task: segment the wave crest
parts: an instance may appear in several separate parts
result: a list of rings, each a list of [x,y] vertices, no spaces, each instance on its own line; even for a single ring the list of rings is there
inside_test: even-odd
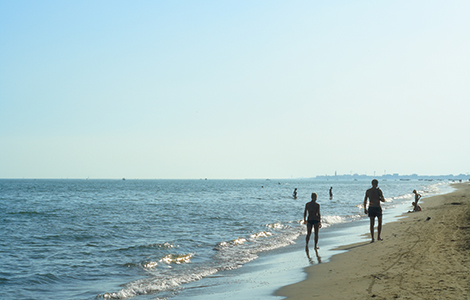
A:
[[[191,259],[194,255],[194,253],[190,253],[188,254],[176,254],[178,255],[173,254],[169,254],[163,257],[160,261],[161,262],[168,264],[177,264],[190,263],[191,261]]]

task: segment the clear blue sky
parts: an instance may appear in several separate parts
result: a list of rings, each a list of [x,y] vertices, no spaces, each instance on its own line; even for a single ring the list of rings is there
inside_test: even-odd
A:
[[[378,174],[389,173],[433,175],[470,172],[469,143],[470,87],[470,1],[175,1],[0,1],[0,178],[284,178],[334,174]]]

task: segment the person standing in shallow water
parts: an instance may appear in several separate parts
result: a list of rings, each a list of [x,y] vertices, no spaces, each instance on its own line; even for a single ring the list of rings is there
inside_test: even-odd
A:
[[[333,187],[330,187],[329,192],[330,201],[332,198],[333,200],[333,192],[332,191]]]
[[[296,199],[297,197],[297,188],[295,188],[293,194],[293,198]]]
[[[371,243],[375,241],[374,236],[375,216],[378,220],[378,229],[377,227],[378,234],[377,239],[381,241],[382,240],[381,236],[382,224],[382,210],[380,202],[385,202],[382,191],[378,187],[378,182],[375,178],[372,182],[372,188],[367,190],[364,199],[364,213],[369,215],[370,221],[370,233],[372,238]],[[369,200],[369,206],[367,210],[367,200]]]
[[[314,230],[314,234],[315,250],[319,249],[318,244],[318,232],[321,227],[321,222],[320,205],[316,202],[317,198],[317,194],[312,192],[310,202],[306,203],[304,213],[304,223],[307,224],[306,248],[308,252],[308,246],[312,230],[312,227]],[[307,217],[308,214],[308,219]]]

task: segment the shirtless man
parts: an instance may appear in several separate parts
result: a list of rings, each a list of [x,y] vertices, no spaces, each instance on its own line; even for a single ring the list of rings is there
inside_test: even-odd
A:
[[[378,220],[378,240],[380,241],[382,240],[381,236],[382,224],[382,210],[380,202],[385,202],[382,191],[378,187],[378,182],[375,178],[372,182],[372,188],[367,190],[364,199],[364,213],[369,215],[370,221],[370,232],[372,240],[371,243],[375,241],[374,236],[375,216]],[[369,206],[367,210],[367,199],[369,199]]]
[[[306,247],[306,251],[308,251],[308,245],[312,230],[312,226],[314,229],[314,235],[315,249],[319,249],[318,245],[318,232],[320,227],[321,229],[321,225],[320,204],[316,203],[317,197],[317,193],[312,193],[310,202],[306,203],[304,213],[304,221],[307,225]],[[308,214],[308,220],[307,217],[307,212]]]

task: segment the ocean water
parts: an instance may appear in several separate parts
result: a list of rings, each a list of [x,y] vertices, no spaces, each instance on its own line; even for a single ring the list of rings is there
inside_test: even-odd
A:
[[[3,299],[170,299],[182,294],[188,286],[198,287],[198,295],[204,295],[207,278],[222,277],[228,272],[248,265],[262,254],[267,256],[299,242],[299,237],[305,235],[305,225],[300,224],[305,203],[309,201],[311,192],[317,192],[322,215],[323,230],[335,230],[335,226],[365,219],[362,206],[365,190],[371,186],[369,181],[336,180],[322,181],[310,179],[275,180],[15,180],[2,179],[0,184],[0,287]],[[384,206],[385,211],[412,201],[412,190],[416,189],[424,196],[441,193],[450,187],[446,182],[408,181],[384,181],[379,184],[387,200]],[[298,188],[298,199],[292,197],[293,188]],[[328,191],[333,186],[334,199],[329,199]]]

